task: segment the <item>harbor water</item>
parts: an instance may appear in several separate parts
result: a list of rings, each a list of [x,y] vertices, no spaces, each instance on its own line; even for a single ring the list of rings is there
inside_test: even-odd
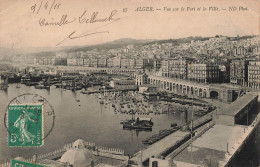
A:
[[[184,120],[184,112],[178,112],[169,114],[153,115],[155,114],[145,115],[139,115],[142,117],[152,118],[154,125],[151,132],[145,131],[123,130],[122,125],[119,123],[123,120],[132,118],[132,116],[127,114],[114,113],[113,107],[100,104],[97,98],[93,95],[81,94],[80,91],[74,92],[67,90],[63,90],[53,87],[49,90],[41,89],[35,89],[32,85],[31,87],[23,85],[17,89],[15,84],[9,84],[8,91],[0,90],[0,133],[1,131],[0,140],[0,162],[6,162],[13,158],[20,156],[26,158],[30,158],[35,154],[41,154],[50,152],[59,148],[65,144],[67,144],[79,139],[95,143],[100,146],[124,149],[125,153],[131,155],[146,147],[141,141],[151,136],[159,133],[159,130],[166,129],[170,129],[170,125],[173,123],[182,124]],[[47,99],[54,109],[55,113],[55,125],[51,133],[44,141],[44,146],[35,148],[7,147],[7,131],[4,125],[4,116],[7,104],[15,97],[25,93],[32,93],[40,95]]]

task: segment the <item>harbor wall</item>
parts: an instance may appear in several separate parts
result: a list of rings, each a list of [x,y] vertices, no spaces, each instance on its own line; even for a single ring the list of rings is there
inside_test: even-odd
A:
[[[257,141],[258,137],[259,139],[260,126],[260,122],[258,122],[255,126],[255,127],[249,135],[248,133],[247,139],[242,142],[240,146],[236,151],[230,160],[230,161],[225,164],[224,167],[243,167],[247,166],[248,167],[252,167],[259,166],[260,162],[260,158],[259,160],[256,155],[253,158],[252,154],[257,154],[255,153],[259,152],[259,147],[255,147],[257,146],[256,143],[260,141]],[[259,155],[258,156],[259,158]]]

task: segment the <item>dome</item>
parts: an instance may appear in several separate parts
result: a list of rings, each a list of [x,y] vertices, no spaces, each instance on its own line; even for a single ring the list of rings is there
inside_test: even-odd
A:
[[[75,148],[81,149],[86,148],[85,141],[81,139],[76,140],[73,144],[72,147]]]
[[[80,167],[85,166],[91,163],[91,161],[94,157],[91,151],[87,149],[83,148],[85,149],[71,148],[73,149],[70,149],[63,154],[60,160],[60,161],[65,163],[68,162],[74,166],[72,167]]]

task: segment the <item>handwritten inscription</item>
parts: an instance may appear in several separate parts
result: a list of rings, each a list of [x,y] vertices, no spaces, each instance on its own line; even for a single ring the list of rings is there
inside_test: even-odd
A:
[[[116,15],[117,11],[118,10],[113,10],[108,17],[102,18],[98,18],[98,13],[100,12],[94,12],[91,17],[90,19],[89,19],[85,17],[86,13],[86,9],[81,16],[79,18],[79,23],[91,23],[104,22],[108,22],[113,21],[118,19],[119,18],[115,19],[114,17]]]
[[[63,44],[66,41],[90,36],[98,34],[104,34],[104,33],[108,34],[110,32],[100,28],[104,28],[110,24],[114,23],[122,18],[118,16],[120,10],[121,12],[120,14],[126,14],[129,12],[143,13],[160,12],[167,12],[167,13],[171,12],[175,13],[180,12],[188,12],[192,13],[197,12],[245,12],[249,10],[246,6],[227,6],[226,8],[215,6],[160,6],[162,7],[154,6],[139,6],[131,8],[124,7],[124,8],[116,10],[116,9],[108,11],[105,15],[102,11],[102,16],[99,11],[95,11],[91,13],[85,9],[77,15],[65,12],[68,10],[63,9],[62,0],[42,0],[29,7],[32,13],[39,16],[38,21],[39,26],[44,27],[59,27],[66,26],[70,24],[77,24],[83,26],[89,24],[99,24],[97,27],[90,30],[89,28],[84,32],[79,32],[75,30],[71,30],[65,38],[59,42],[56,46]]]
[[[113,21],[118,19],[120,18],[114,18],[117,12],[117,10],[113,10],[109,15],[108,17],[103,18],[99,18],[98,15],[99,12],[93,12],[92,16],[89,18],[86,17],[86,9],[78,18],[78,22],[81,24],[85,23],[86,24],[101,23]],[[76,21],[76,20],[75,16],[73,19],[68,19],[68,15],[67,14],[63,15],[62,15],[60,19],[55,21],[52,17],[50,21],[45,18],[40,18],[39,21],[39,25],[42,26],[61,26],[72,23]]]
[[[37,15],[43,8],[43,10],[47,10],[49,15],[50,13],[51,15],[51,11],[53,10],[57,10],[59,9],[61,5],[60,3],[56,3],[56,0],[52,0],[54,1],[51,3],[47,0],[48,1],[41,1],[41,3],[37,5],[38,4],[35,4],[32,6],[31,7],[32,12],[35,13],[36,11]]]
[[[38,21],[39,26],[43,27],[56,26],[65,26],[69,24],[76,23],[81,25],[88,24],[97,24],[99,23],[103,25],[100,25],[100,26],[90,30],[86,30],[85,32],[81,33],[74,30],[67,36],[56,45],[57,46],[62,44],[66,41],[90,36],[97,34],[109,33],[110,32],[105,30],[99,31],[97,31],[97,30],[107,26],[119,20],[120,20],[120,18],[116,16],[118,12],[117,10],[111,10],[105,17],[100,16],[98,11],[93,12],[92,14],[88,16],[87,14],[87,10],[85,10],[78,16],[69,16],[71,15],[65,13],[60,16],[55,16],[53,12],[56,11],[60,10],[62,8],[62,4],[58,2],[56,2],[56,0],[51,1],[47,0],[46,1],[42,1],[38,4],[36,4],[32,5],[30,9],[31,9],[32,13],[37,15],[41,12],[46,12],[47,14],[40,17]],[[125,7],[123,12],[127,12],[127,7],[126,9]]]
[[[59,21],[53,21],[53,19],[52,17],[52,21],[46,21],[48,20],[44,18],[40,18],[39,21],[39,25],[42,26],[61,26],[72,23],[73,22],[76,20],[75,18],[71,20],[68,20],[67,15],[62,15],[62,16]]]

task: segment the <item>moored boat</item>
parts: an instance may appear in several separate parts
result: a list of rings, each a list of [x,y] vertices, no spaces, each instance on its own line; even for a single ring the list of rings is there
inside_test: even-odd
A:
[[[151,118],[140,118],[138,117],[137,119],[133,119],[120,122],[123,124],[123,128],[126,129],[136,129],[147,130],[151,130],[153,126],[153,123]]]

